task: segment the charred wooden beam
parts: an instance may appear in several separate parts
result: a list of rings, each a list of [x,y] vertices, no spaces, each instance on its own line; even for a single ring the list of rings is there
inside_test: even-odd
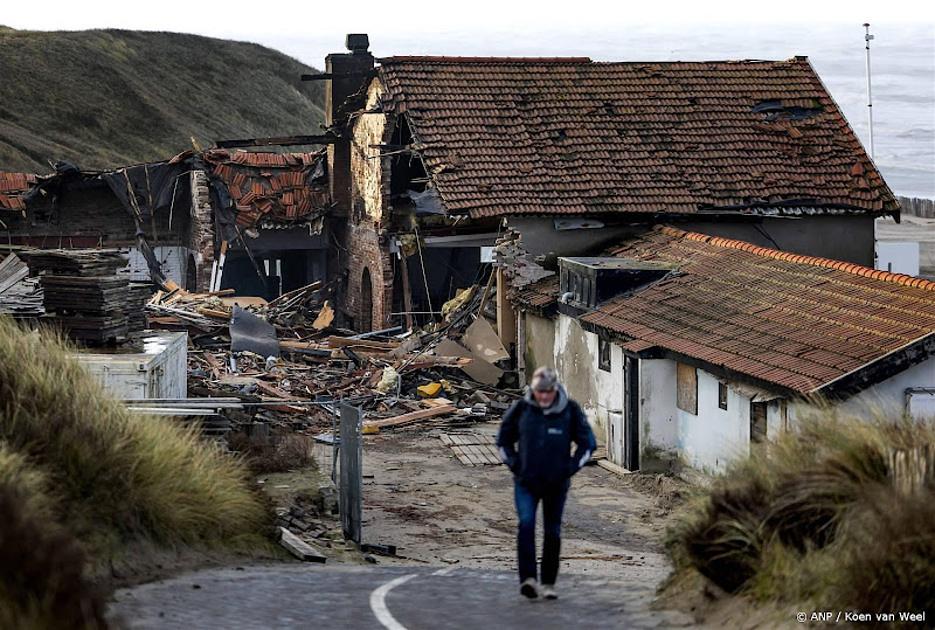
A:
[[[366,77],[374,74],[374,70],[369,70],[365,71],[354,72],[332,73],[302,74],[300,79],[303,81],[314,81],[340,79],[355,77]]]
[[[340,139],[332,134],[320,134],[318,135],[297,135],[291,136],[222,140],[216,141],[215,145],[219,148],[236,148],[258,146],[281,146],[304,145],[322,145],[333,144]]]

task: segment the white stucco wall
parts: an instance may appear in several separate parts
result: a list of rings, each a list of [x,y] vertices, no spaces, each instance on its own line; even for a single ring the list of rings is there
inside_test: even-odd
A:
[[[871,387],[845,401],[840,404],[840,409],[849,413],[862,414],[876,410],[880,410],[886,413],[899,415],[905,411],[905,392],[907,388],[935,387],[935,356],[925,361],[899,373],[890,378]]]
[[[640,384],[640,441],[641,459],[648,455],[658,454],[659,457],[671,457],[677,453],[679,447],[678,434],[678,424],[676,410],[676,363],[670,360],[658,359],[639,360]]]
[[[571,397],[579,402],[592,424],[598,441],[606,444],[608,410],[621,410],[623,406],[623,353],[619,346],[611,345],[611,373],[598,369],[598,335],[583,330],[577,320],[560,313],[555,321],[555,333],[554,346],[555,368]]]
[[[688,465],[709,472],[722,472],[734,458],[746,456],[750,451],[750,405],[755,395],[760,401],[767,392],[739,383],[728,382],[728,409],[723,411],[718,404],[718,378],[702,369],[697,369],[698,415],[678,409],[676,403],[676,362],[668,359],[644,359],[639,361],[640,381],[639,413],[641,462],[647,455],[664,458],[676,456]],[[606,444],[609,412],[621,412],[624,407],[624,353],[618,345],[612,344],[611,373],[598,369],[598,335],[583,330],[575,318],[560,314],[554,321],[554,337],[551,341],[555,367],[569,394],[579,402],[592,423],[599,442]],[[846,412],[857,413],[880,407],[891,408],[900,413],[905,407],[905,388],[935,387],[935,359],[931,359],[891,378],[840,404]],[[781,397],[767,402],[767,437],[771,439],[795,424],[798,405]],[[548,346],[540,341],[535,345],[537,358]],[[535,318],[540,328],[549,321]]]
[[[722,410],[718,405],[718,379],[699,368],[697,372],[698,398],[697,415],[676,408],[676,420],[678,424],[678,443],[679,451],[685,461],[693,467],[710,472],[723,471],[731,459],[749,454],[750,429],[749,425],[750,411],[750,399],[740,394],[732,387],[728,386],[728,410]],[[676,386],[674,380],[669,386],[674,390]]]

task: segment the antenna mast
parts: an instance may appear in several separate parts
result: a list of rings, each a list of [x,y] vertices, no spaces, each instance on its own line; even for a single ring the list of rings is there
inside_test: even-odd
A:
[[[871,70],[870,47],[870,42],[875,37],[869,32],[870,23],[864,23],[865,31],[866,68],[867,88],[867,97],[869,136],[870,159],[874,159],[873,117],[872,112]]]

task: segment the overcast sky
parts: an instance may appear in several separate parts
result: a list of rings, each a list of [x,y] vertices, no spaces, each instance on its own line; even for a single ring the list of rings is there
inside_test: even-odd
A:
[[[935,0],[785,0],[773,2],[695,0],[691,2],[573,0],[561,2],[511,2],[507,0],[435,0],[314,2],[229,0],[222,2],[164,0],[144,5],[123,0],[30,2],[3,0],[0,23],[17,29],[60,30],[111,28],[175,31],[256,42],[270,46],[321,69],[327,52],[342,52],[344,33],[367,32],[376,56],[407,54],[557,56],[582,55],[598,60],[782,59],[807,54],[865,144],[867,140],[865,80],[862,22],[871,22],[873,35],[875,157],[892,187],[905,194],[935,197]]]

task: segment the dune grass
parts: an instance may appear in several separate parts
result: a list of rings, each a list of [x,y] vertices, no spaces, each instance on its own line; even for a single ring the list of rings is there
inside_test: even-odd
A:
[[[0,488],[22,518],[0,522],[0,547],[17,534],[18,524],[28,523],[38,537],[49,537],[61,548],[78,550],[64,555],[80,565],[75,575],[82,575],[92,566],[106,566],[139,542],[167,548],[186,546],[209,549],[250,549],[267,544],[264,536],[271,523],[270,513],[250,485],[247,467],[169,419],[133,415],[103,391],[68,354],[70,346],[60,338],[25,330],[6,318],[0,318]],[[0,590],[19,579],[12,565],[0,562]],[[46,603],[37,595],[31,599],[42,612]]]
[[[897,449],[935,452],[935,426],[902,418],[888,418],[878,413],[872,420],[850,417],[829,407],[802,414],[798,427],[738,462],[686,508],[669,533],[668,548],[678,571],[695,570],[726,591],[747,595],[761,601],[814,606],[814,610],[840,609],[873,612],[920,611],[935,601],[935,490],[930,470],[926,480],[911,489],[896,490],[891,454]]]

